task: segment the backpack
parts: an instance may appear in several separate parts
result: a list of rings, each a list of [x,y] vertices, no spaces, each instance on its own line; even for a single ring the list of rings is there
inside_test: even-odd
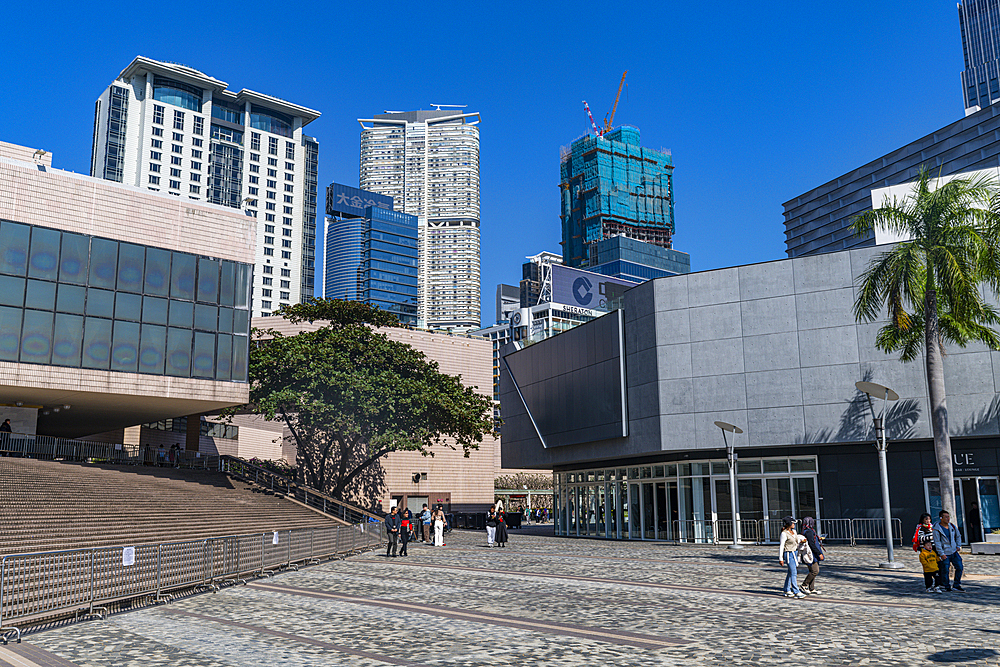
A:
[[[797,550],[801,563],[808,565],[813,563],[815,559],[813,552],[808,543],[808,541],[803,539],[798,546]]]
[[[912,541],[912,547],[914,551],[919,553],[921,548],[920,545],[919,535],[920,531],[920,525],[918,525],[913,536]]]

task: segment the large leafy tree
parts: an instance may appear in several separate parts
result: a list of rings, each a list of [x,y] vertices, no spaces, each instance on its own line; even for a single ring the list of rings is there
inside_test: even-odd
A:
[[[297,448],[297,472],[300,483],[325,491],[334,497],[372,503],[380,490],[379,459],[394,451],[416,451],[433,456],[431,448],[449,437],[455,443],[444,446],[463,448],[466,457],[492,429],[492,400],[463,385],[460,378],[441,373],[437,364],[406,344],[391,340],[376,327],[399,326],[394,315],[359,302],[316,298],[306,303],[283,308],[280,314],[295,324],[307,321],[321,326],[288,337],[273,330],[255,330],[250,357],[250,409],[268,419],[285,423]]]
[[[913,190],[904,200],[886,199],[882,206],[854,218],[853,229],[858,236],[870,235],[878,226],[905,240],[873,258],[868,268],[857,278],[858,292],[854,308],[857,321],[880,320],[884,307],[888,312],[888,323],[877,332],[876,347],[885,352],[899,352],[903,361],[915,360],[924,351],[936,461],[940,479],[943,508],[956,517],[955,495],[944,376],[944,342],[964,347],[970,342],[979,341],[993,349],[1000,349],[1000,339],[992,328],[1000,321],[997,311],[983,297],[984,284],[996,293],[1000,287],[1000,238],[998,226],[998,187],[992,180],[955,178],[943,183],[922,168]]]

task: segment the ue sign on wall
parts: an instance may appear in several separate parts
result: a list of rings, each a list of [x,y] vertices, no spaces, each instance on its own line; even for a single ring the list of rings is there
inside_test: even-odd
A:
[[[606,312],[610,310],[609,303],[619,297],[626,290],[633,287],[636,283],[555,264],[552,268],[552,298],[553,302]]]
[[[340,213],[350,216],[365,217],[365,208],[372,206],[389,210],[393,210],[393,198],[388,196],[336,183],[332,183],[328,188],[327,199],[327,213],[331,214]]]

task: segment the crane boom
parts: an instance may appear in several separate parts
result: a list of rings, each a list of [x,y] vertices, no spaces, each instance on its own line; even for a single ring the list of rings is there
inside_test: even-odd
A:
[[[606,116],[604,122],[604,133],[611,131],[612,125],[620,95],[628,71],[626,70],[623,74],[620,83],[613,107],[609,117]]]
[[[584,99],[583,104],[592,125],[592,127],[596,136],[600,136],[601,132],[597,126],[590,109],[588,104]]]

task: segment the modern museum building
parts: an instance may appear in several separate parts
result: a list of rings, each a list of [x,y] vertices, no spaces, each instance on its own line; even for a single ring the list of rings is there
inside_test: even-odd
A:
[[[772,541],[785,515],[821,518],[824,531],[877,538],[884,522],[882,490],[868,397],[854,386],[860,380],[894,389],[900,400],[885,404],[890,500],[897,538],[915,524],[920,513],[941,508],[923,357],[907,364],[876,349],[875,338],[882,323],[857,323],[853,313],[856,278],[884,248],[871,247],[654,279],[626,291],[620,309],[536,344],[506,346],[501,363],[502,467],[553,469],[557,535],[649,540],[724,541],[733,537],[727,445],[717,420],[740,427],[744,434],[724,433],[736,451],[738,515],[744,540]],[[998,489],[1000,353],[974,344],[964,349],[949,348],[944,360],[959,523],[968,542],[965,518],[975,502],[981,510],[983,532],[1000,527]],[[880,412],[884,403],[876,399],[871,406]]]

